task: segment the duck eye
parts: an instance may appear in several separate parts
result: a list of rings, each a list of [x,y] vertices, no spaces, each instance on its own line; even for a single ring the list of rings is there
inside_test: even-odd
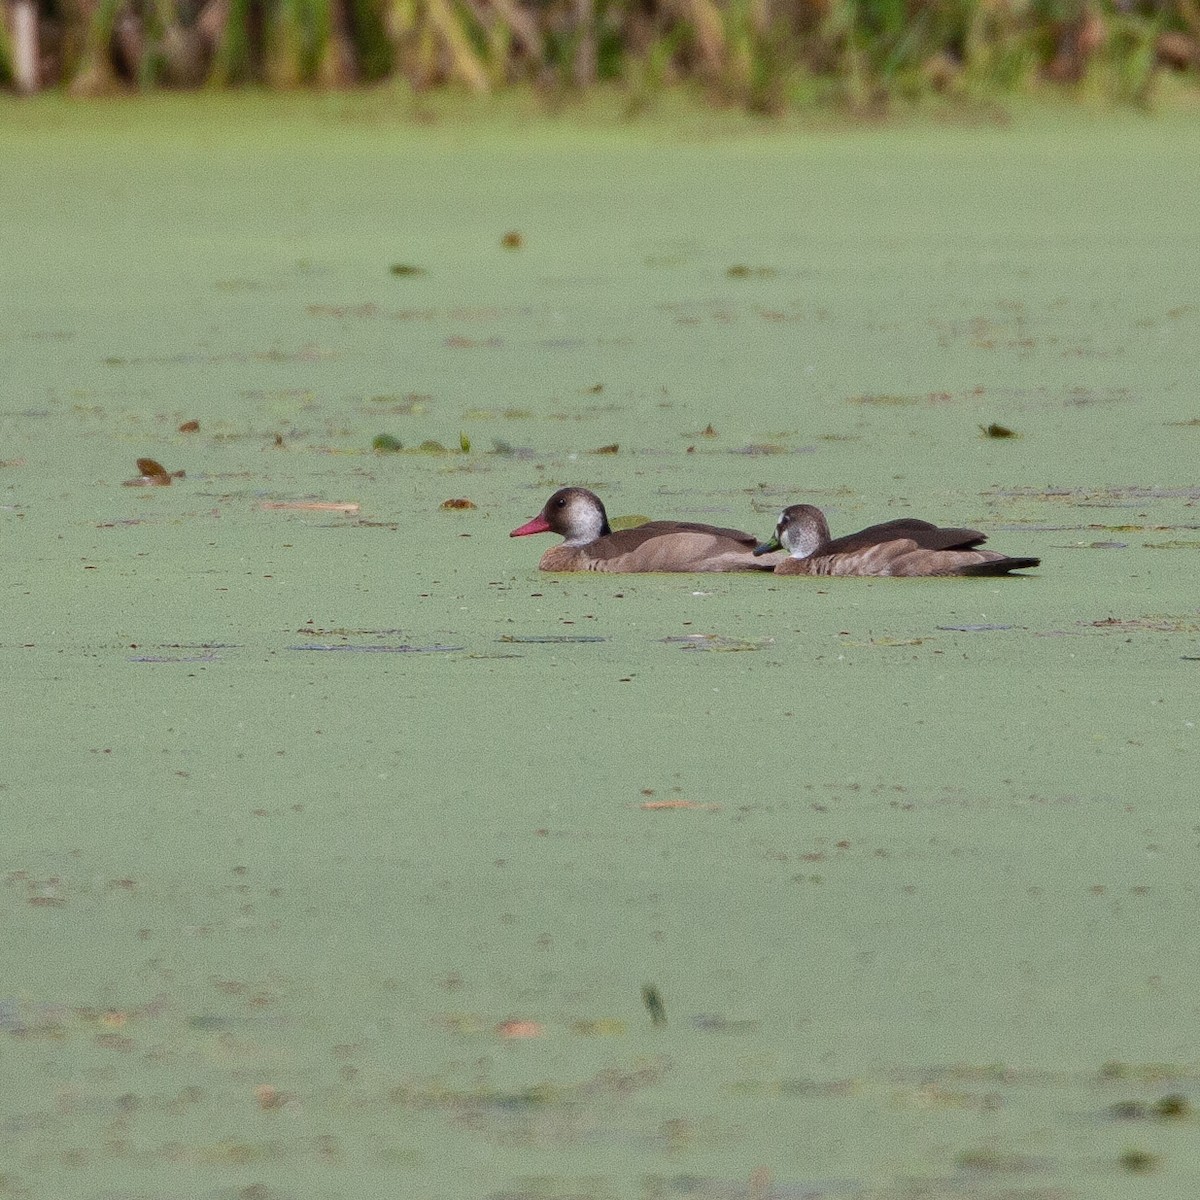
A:
[[[559,498],[556,502],[556,508],[565,508],[567,503],[566,498]]]

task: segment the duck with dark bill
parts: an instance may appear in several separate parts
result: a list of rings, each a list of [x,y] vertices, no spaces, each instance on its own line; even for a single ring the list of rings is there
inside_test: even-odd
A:
[[[903,518],[875,525],[861,531],[833,539],[823,512],[812,505],[798,504],[782,510],[772,537],[752,551],[760,557],[786,550],[790,556],[774,566],[774,574],[841,576],[996,576],[1040,565],[1039,557],[1010,557],[995,551],[977,548],[986,540],[986,534],[972,529],[942,528],[919,519]]]

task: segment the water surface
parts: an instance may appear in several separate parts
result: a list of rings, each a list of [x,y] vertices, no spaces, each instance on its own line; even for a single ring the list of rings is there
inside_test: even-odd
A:
[[[1196,131],[1181,119],[1041,117],[1011,127],[693,132],[561,122],[417,126],[364,104],[221,103],[7,108],[3,115],[0,520],[5,541],[4,998],[3,1195],[42,1197],[936,1197],[1192,1195],[1196,1180],[1195,784],[1200,323]],[[817,502],[838,533],[904,513],[987,530],[996,548],[1044,559],[1033,579],[911,580],[539,576],[541,540],[506,537],[563,482],[593,486],[616,514],[689,517],[768,533],[784,503]],[[168,487],[125,487],[143,455],[187,473]],[[652,1023],[645,986],[661,997],[667,1022]],[[371,452],[383,432],[406,451]]]

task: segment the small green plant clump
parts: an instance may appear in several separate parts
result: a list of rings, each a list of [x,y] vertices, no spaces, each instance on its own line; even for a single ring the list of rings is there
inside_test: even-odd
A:
[[[666,1024],[667,1020],[665,1005],[658,988],[652,984],[645,984],[642,989],[642,997],[643,1003],[649,1014],[652,1025],[657,1026],[662,1026]]]
[[[1158,1159],[1154,1154],[1139,1148],[1132,1148],[1125,1151],[1120,1155],[1119,1162],[1121,1167],[1128,1172],[1138,1174],[1153,1172],[1158,1166]]]
[[[1200,84],[1200,11],[1195,0],[969,0],[951,5],[935,0],[576,0],[496,0],[488,4],[441,0],[235,0],[221,5],[165,0],[152,4],[110,0],[97,4],[22,5],[22,21],[0,22],[0,86],[24,92],[58,86],[82,96],[142,89],[250,86],[345,88],[401,78],[417,92],[446,85],[480,94],[528,83],[553,102],[602,84],[624,89],[630,114],[645,110],[672,84],[693,84],[717,103],[773,116],[798,106],[831,105],[868,113],[933,94],[968,98],[1022,90],[1044,83],[1147,105],[1161,74],[1171,71]],[[523,235],[510,230],[500,244],[519,249]],[[422,269],[396,263],[395,275],[422,275]]]

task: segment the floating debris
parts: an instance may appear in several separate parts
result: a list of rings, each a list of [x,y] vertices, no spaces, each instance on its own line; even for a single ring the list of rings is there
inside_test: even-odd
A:
[[[609,638],[602,636],[576,635],[554,635],[534,636],[506,635],[499,636],[497,641],[504,644],[555,644],[598,643],[605,642]]]
[[[774,639],[768,638],[757,640],[730,638],[714,634],[701,634],[696,634],[669,636],[658,640],[665,644],[679,645],[681,649],[695,651],[734,652],[756,651],[772,644]]]
[[[731,278],[747,278],[751,277],[772,278],[777,274],[774,268],[762,266],[754,267],[743,264],[734,264],[727,268],[726,275]]]
[[[884,393],[880,394],[864,394],[849,398],[850,403],[862,405],[883,406],[904,406],[925,403],[925,396],[904,395]]]
[[[372,441],[372,449],[378,453],[396,453],[403,450],[403,445],[400,440],[390,434],[382,433],[374,437]]]
[[[667,1019],[664,1002],[657,987],[651,984],[647,984],[642,987],[641,995],[643,1003],[649,1014],[653,1026],[660,1027],[666,1025]]]
[[[178,432],[185,433],[192,433],[200,431],[200,421],[193,419],[183,422],[178,428]]]
[[[426,269],[412,264],[400,263],[393,263],[390,268],[390,272],[393,276],[402,277],[417,277],[427,275]]]
[[[546,1031],[544,1026],[536,1021],[525,1019],[511,1019],[498,1024],[495,1028],[495,1032],[500,1036],[506,1038],[535,1038],[545,1036]]]
[[[619,451],[619,443],[614,442],[593,449],[588,453],[599,455],[616,455]]]
[[[626,1036],[627,1028],[625,1022],[610,1018],[598,1018],[596,1019],[583,1019],[573,1022],[570,1028],[571,1032],[579,1036]]]
[[[721,805],[716,803],[706,802],[700,802],[684,799],[666,799],[662,800],[652,800],[643,802],[638,805],[640,809],[649,811],[678,809],[708,811],[720,811]]]
[[[425,413],[433,399],[432,395],[416,393],[409,393],[402,396],[391,394],[382,394],[374,395],[368,398],[370,403],[389,405],[389,412],[405,415],[420,415]]]
[[[740,1034],[752,1033],[758,1030],[760,1022],[752,1020],[731,1020],[719,1014],[697,1014],[690,1018],[690,1022],[694,1028],[706,1033]]]
[[[287,646],[288,650],[327,652],[388,653],[399,654],[409,654],[455,652],[463,650],[464,646],[456,646],[436,644],[427,646],[369,644],[365,645],[345,644],[310,644]]]
[[[259,1084],[253,1090],[255,1100],[261,1110],[267,1111],[284,1107],[288,1100],[287,1095],[279,1091],[273,1084]]]
[[[1021,437],[1015,431],[1003,425],[996,423],[991,423],[985,426],[979,426],[984,436],[990,438],[1003,439]]]
[[[972,625],[939,625],[934,628],[939,631],[972,632],[999,631],[1014,629],[1014,626],[1006,624],[974,624]]]
[[[1128,618],[1111,617],[1093,621],[1079,621],[1075,623],[1081,626],[1126,631],[1134,631],[1195,633],[1200,632],[1200,624],[1190,616],[1178,616],[1163,615]]]
[[[136,478],[124,481],[124,486],[134,487],[143,486],[169,486],[174,478],[185,478],[185,473],[182,469],[171,473],[159,462],[151,458],[138,458],[135,463],[139,474]]]
[[[513,230],[505,233],[501,239],[501,246],[508,250],[516,250],[522,248],[524,244],[524,236],[518,231]]]
[[[1158,1160],[1156,1156],[1147,1151],[1139,1149],[1130,1149],[1122,1153],[1118,1161],[1123,1169],[1132,1173],[1147,1173],[1156,1169],[1158,1165]]]
[[[469,437],[466,432],[460,431],[459,440],[460,450],[464,453],[470,453],[471,447],[471,442]]]
[[[1114,1103],[1109,1109],[1109,1113],[1115,1120],[1138,1120],[1145,1119],[1148,1114],[1147,1106],[1137,1101],[1127,1100]]]
[[[466,498],[453,498],[445,500],[441,503],[440,508],[444,510],[473,510],[478,507],[474,502]]]
[[[1191,1115],[1191,1107],[1186,1097],[1178,1093],[1173,1093],[1164,1096],[1154,1103],[1152,1110],[1154,1116],[1163,1119],[1173,1119]]]
[[[987,1147],[964,1150],[955,1157],[956,1165],[965,1170],[982,1173],[1011,1174],[1044,1171],[1052,1169],[1052,1163],[1046,1159],[1015,1153],[1006,1153]]]
[[[356,502],[296,501],[262,501],[258,507],[263,510],[272,511],[308,511],[339,512],[349,514],[359,513],[361,506]]]
[[[220,662],[219,657],[215,654],[209,653],[203,655],[187,656],[144,655],[136,656],[130,656],[127,661],[135,663],[160,664],[174,663],[179,664],[186,664]]]

